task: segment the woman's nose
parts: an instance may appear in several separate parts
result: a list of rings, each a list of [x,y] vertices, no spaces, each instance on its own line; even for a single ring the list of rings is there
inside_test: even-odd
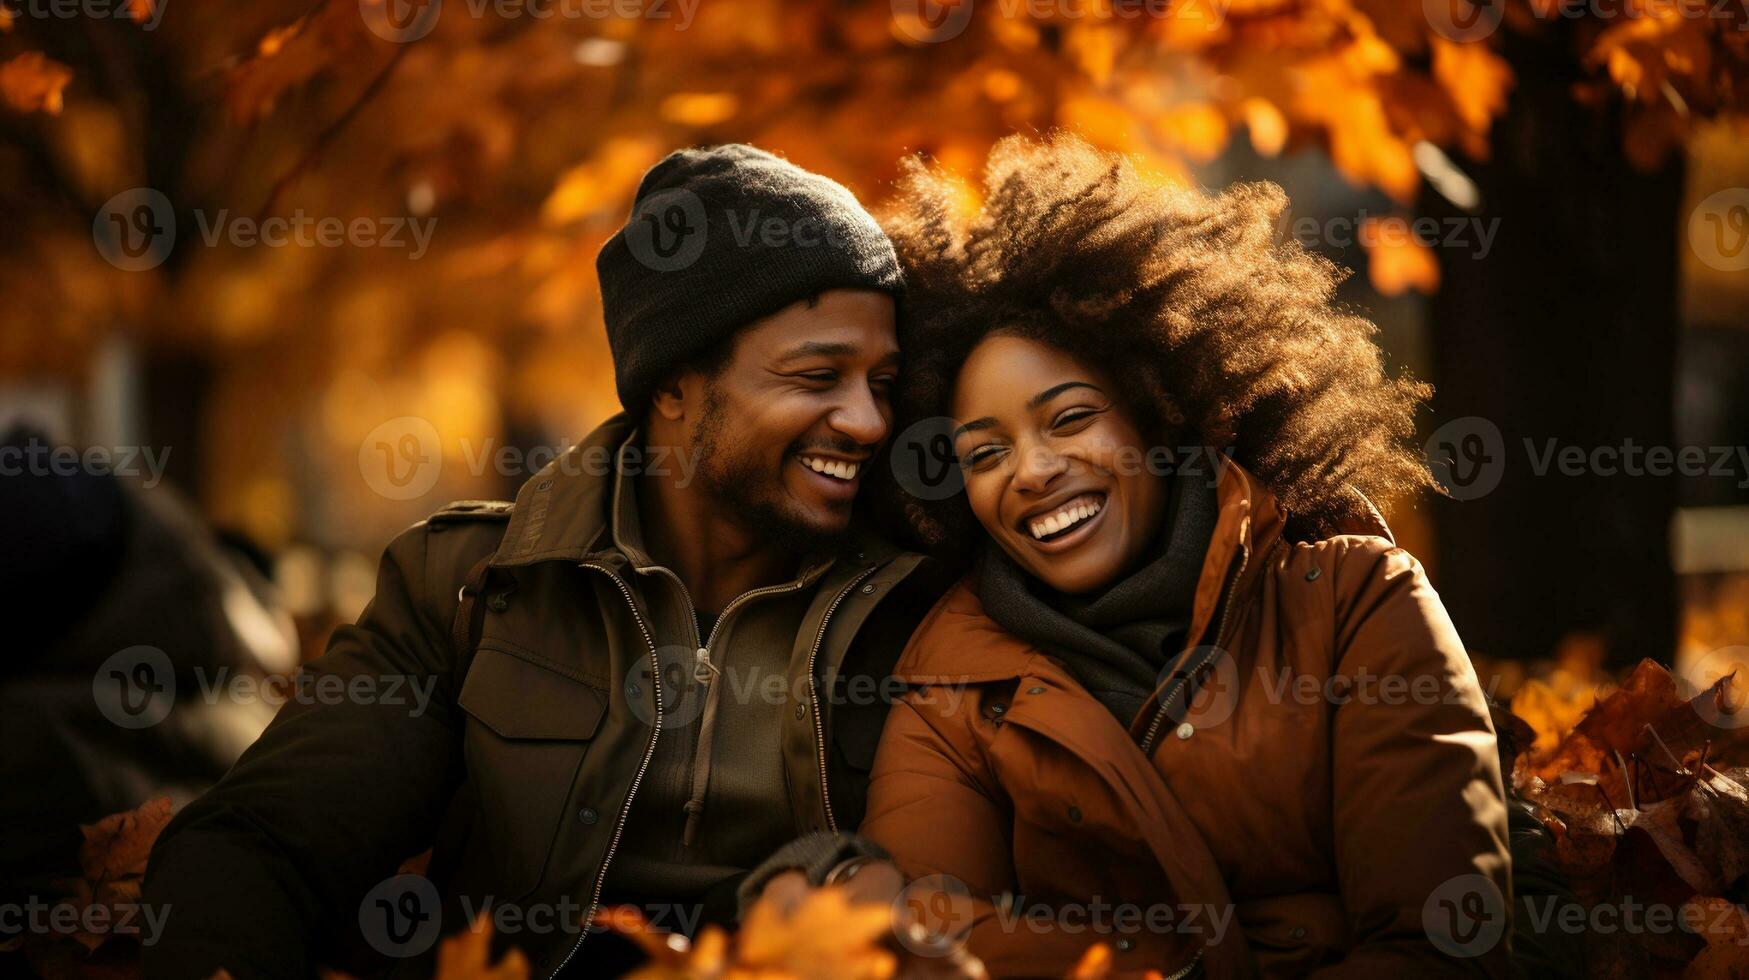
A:
[[[1045,445],[1031,444],[1021,448],[1013,482],[1014,487],[1022,492],[1037,493],[1046,491],[1067,470],[1069,462],[1067,457]]]

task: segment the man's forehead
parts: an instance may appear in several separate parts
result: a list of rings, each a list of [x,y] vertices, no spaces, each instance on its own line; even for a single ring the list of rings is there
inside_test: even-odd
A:
[[[753,326],[740,340],[743,349],[771,359],[792,359],[804,357],[825,357],[880,360],[898,356],[899,351],[895,327],[891,323],[865,317],[823,316],[814,319],[772,320]]]

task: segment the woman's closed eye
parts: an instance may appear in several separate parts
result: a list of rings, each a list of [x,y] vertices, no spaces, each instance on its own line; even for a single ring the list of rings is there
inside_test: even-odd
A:
[[[994,443],[987,443],[971,448],[959,456],[962,467],[971,470],[975,470],[992,462],[1000,455],[1003,447]]]
[[[1085,423],[1089,421],[1100,413],[1100,409],[1084,406],[1080,406],[1067,409],[1058,414],[1052,422],[1051,429],[1056,432],[1077,431]]]

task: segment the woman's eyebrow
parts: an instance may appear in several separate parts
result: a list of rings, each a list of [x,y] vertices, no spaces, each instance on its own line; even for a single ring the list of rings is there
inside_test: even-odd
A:
[[[991,428],[997,424],[996,419],[990,416],[985,416],[966,423],[955,428],[950,435],[950,441],[956,441],[962,435],[968,432]]]
[[[1065,391],[1077,388],[1087,388],[1104,394],[1097,386],[1087,382],[1079,381],[1070,381],[1056,385],[1041,392],[1031,398],[1026,406],[1029,411],[1036,409]]]

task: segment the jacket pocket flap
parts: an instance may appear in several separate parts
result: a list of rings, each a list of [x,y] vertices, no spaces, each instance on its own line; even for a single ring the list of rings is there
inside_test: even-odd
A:
[[[552,668],[501,650],[481,648],[470,666],[458,701],[461,708],[503,739],[585,740],[593,737],[607,708],[604,695],[580,680],[566,675],[555,664]]]

